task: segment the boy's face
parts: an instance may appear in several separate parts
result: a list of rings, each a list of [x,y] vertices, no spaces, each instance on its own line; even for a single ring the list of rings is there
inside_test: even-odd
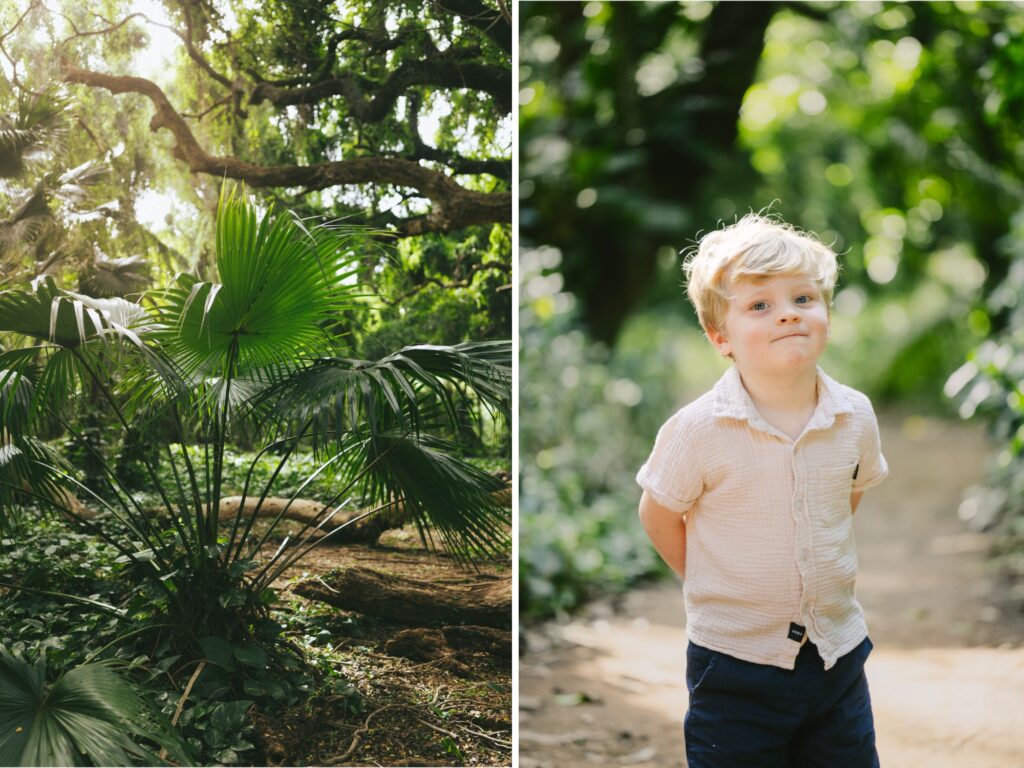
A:
[[[815,366],[827,343],[829,335],[829,314],[823,298],[814,282],[801,273],[735,281],[730,284],[731,296],[721,331],[709,332],[709,338],[721,354],[732,356],[741,373],[790,374],[798,369]]]

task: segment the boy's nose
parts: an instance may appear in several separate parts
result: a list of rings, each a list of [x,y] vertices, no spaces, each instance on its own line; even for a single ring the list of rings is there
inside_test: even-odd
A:
[[[779,321],[781,324],[785,324],[799,322],[800,318],[799,314],[793,310],[785,310],[780,314]]]

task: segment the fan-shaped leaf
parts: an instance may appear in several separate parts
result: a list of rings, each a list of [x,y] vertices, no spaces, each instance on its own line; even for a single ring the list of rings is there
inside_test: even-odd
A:
[[[0,647],[0,765],[81,765],[83,754],[95,765],[167,764],[153,753],[147,742],[166,749],[176,763],[189,762],[187,751],[182,741],[167,727],[160,727],[144,702],[125,680],[105,664],[83,664],[64,673],[51,686],[45,683],[45,663],[43,659],[32,664]]]
[[[325,233],[311,239],[288,217],[268,210],[260,219],[253,203],[233,193],[222,198],[217,218],[216,263],[220,283],[204,283],[182,276],[165,295],[167,303],[162,337],[186,370],[224,370],[230,359],[239,366],[259,367],[293,359],[305,349],[323,349],[327,341],[323,328],[336,311],[352,304],[355,288],[342,280],[359,261],[359,254]]]

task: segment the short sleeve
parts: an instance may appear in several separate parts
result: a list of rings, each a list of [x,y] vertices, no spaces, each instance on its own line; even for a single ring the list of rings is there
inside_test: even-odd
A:
[[[852,488],[853,493],[859,493],[882,482],[889,474],[887,462],[881,451],[879,429],[876,417],[869,401],[867,407],[867,413],[862,416],[868,422],[865,427],[861,441],[859,464]]]
[[[681,413],[671,418],[660,429],[651,455],[635,477],[639,485],[653,497],[656,502],[662,506],[681,514],[690,509],[703,492],[703,474],[696,439],[692,425],[687,425]]]

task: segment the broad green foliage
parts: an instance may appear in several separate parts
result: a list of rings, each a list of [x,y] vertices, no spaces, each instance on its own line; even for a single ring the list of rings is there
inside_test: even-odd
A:
[[[981,415],[988,419],[999,449],[988,487],[973,489],[961,506],[960,515],[976,528],[995,531],[999,537],[996,547],[997,560],[1002,570],[1013,580],[1015,598],[1022,598],[1020,585],[1024,583],[1024,301],[1024,217],[1024,211],[1015,216],[1013,233],[1002,242],[1013,261],[1007,277],[993,291],[985,308],[1004,328],[971,351],[966,362],[946,380],[946,393],[959,404],[960,415],[965,418]]]
[[[31,663],[0,646],[0,764],[9,766],[82,765],[145,765],[168,764],[151,750],[139,746],[139,741],[148,741],[166,749],[174,764],[191,763],[184,745],[168,728],[157,725],[144,700],[108,665],[96,663],[78,665],[61,674],[52,683],[48,683],[45,656]]]
[[[858,307],[879,299],[894,304],[890,317],[914,312],[902,299],[925,284],[946,294],[942,310],[894,323],[875,341],[893,367],[875,366],[871,383],[879,393],[905,394],[904,370],[912,365],[922,371],[914,386],[936,400],[944,373],[975,339],[950,333],[973,303],[1005,274],[1007,263],[996,246],[1020,200],[1020,130],[1005,116],[1013,97],[999,88],[1014,76],[997,61],[1011,61],[1024,16],[1015,5],[991,3],[968,7],[950,3],[769,6],[762,35],[756,17],[736,12],[730,4],[593,3],[569,5],[533,2],[522,5],[522,230],[531,243],[559,247],[567,289],[579,297],[582,318],[594,337],[612,342],[630,312],[668,303],[690,316],[680,301],[680,253],[699,234],[752,209],[771,207],[792,223],[816,231],[842,254],[844,286],[858,289],[847,300]],[[757,55],[756,67],[739,66],[751,52]]]
[[[152,131],[153,105],[142,96],[61,82],[60,57],[101,72],[151,77],[185,119],[201,148],[214,156],[233,156],[259,167],[302,165],[344,160],[399,159],[443,172],[430,195],[455,182],[468,189],[507,196],[511,177],[511,26],[496,4],[468,2],[449,7],[406,2],[347,2],[315,13],[289,2],[250,3],[224,0],[197,6],[166,6],[167,22],[193,42],[195,59],[152,9],[153,24],[137,15],[128,0],[105,0],[102,4],[30,0],[0,9],[0,24],[9,58],[19,63],[16,83],[0,85],[0,113],[15,123],[26,92],[48,92],[62,106],[61,144],[49,140],[35,161],[53,169],[100,169],[65,202],[51,197],[51,214],[61,225],[67,248],[44,248],[23,260],[26,278],[45,269],[82,293],[104,296],[134,294],[185,269],[205,281],[213,258],[212,233],[222,175],[190,172],[172,151],[175,142],[166,130]],[[439,242],[453,256],[382,297],[392,301],[412,290],[416,303],[382,315],[384,327],[394,321],[383,352],[416,342],[455,344],[468,338],[508,338],[511,309],[509,293],[494,290],[510,283],[511,257],[509,224],[500,224],[504,245],[495,249],[489,225],[466,227],[450,234],[403,237],[413,250]],[[399,230],[435,207],[425,192],[397,182],[373,183],[373,172],[358,171],[359,180],[322,189],[304,182],[254,190],[267,204],[276,203],[301,216]],[[35,179],[31,162],[16,194],[0,195],[0,222],[13,218]],[[360,280],[372,284],[388,267],[387,249],[366,249]],[[440,320],[423,335],[410,328],[409,316],[438,305]],[[298,93],[326,79],[334,84],[301,103],[278,102],[278,90]],[[0,282],[14,273],[0,264]],[[479,268],[495,259],[501,271]],[[465,207],[452,202],[452,214]]]
[[[471,228],[459,237],[426,236],[401,240],[394,250],[394,268],[384,270],[372,278],[383,299],[378,314],[363,331],[358,346],[362,357],[377,357],[415,338],[422,343],[455,344],[467,339],[504,338],[511,336],[512,301],[510,252],[511,242],[508,228],[497,225],[488,230],[478,227]]]
[[[101,657],[113,661],[122,674],[146,692],[146,700],[158,713],[156,720],[173,718],[183,690],[198,664],[176,652],[163,630],[160,595],[154,590],[131,585],[138,575],[117,551],[97,537],[68,530],[62,521],[37,518],[27,519],[18,539],[0,539],[0,589],[4,590],[4,622],[0,627],[0,643],[17,655],[35,659],[45,653],[50,676]],[[349,697],[353,693],[330,667],[302,668],[295,659],[263,654],[263,662],[281,663],[283,671],[233,666],[232,672],[209,662],[196,680],[175,727],[198,762],[230,764],[253,760],[252,725],[237,713],[248,713],[250,705],[264,711],[295,706],[319,687]],[[228,648],[228,657],[259,661],[261,655],[247,642]],[[247,677],[245,697],[231,700],[230,683],[231,678]],[[268,619],[258,626],[263,630],[281,631]],[[294,623],[286,614],[273,613],[278,621]],[[211,645],[208,638],[199,648]]]
[[[775,200],[783,216],[817,232],[841,254],[843,290],[837,295],[837,310],[856,315],[849,333],[838,335],[839,352],[864,373],[858,382],[875,396],[939,403],[942,382],[987,329],[964,320],[1005,275],[1009,261],[999,245],[1021,200],[1021,188],[1010,179],[1020,173],[1019,133],[999,113],[1004,98],[993,75],[994,60],[1012,37],[1024,30],[1024,14],[1011,5],[981,4],[975,7],[930,3],[918,5],[839,5],[829,12],[832,24],[791,12],[778,13],[769,27],[757,79],[745,96],[738,143],[760,176],[749,195],[735,196],[727,178],[709,185],[713,215],[724,219]]]
[[[319,465],[294,492],[293,499],[329,467],[335,482],[317,527],[333,531],[331,507],[352,496],[370,507],[400,500],[426,535],[435,530],[452,550],[465,556],[502,551],[507,545],[508,514],[491,496],[503,482],[456,457],[457,446],[435,433],[439,427],[457,431],[462,402],[508,412],[511,346],[506,342],[410,347],[374,362],[344,358],[334,330],[342,311],[351,308],[364,289],[350,278],[362,252],[360,232],[305,227],[270,210],[260,215],[251,203],[233,194],[224,197],[218,221],[216,283],[182,277],[149,308],[120,299],[95,300],[42,283],[34,290],[0,292],[0,329],[36,340],[36,346],[0,354],[0,366],[15,373],[5,378],[11,408],[25,408],[25,397],[16,396],[23,380],[37,389],[27,415],[28,426],[52,419],[73,434],[66,411],[95,391],[109,408],[159,498],[161,515],[151,514],[102,455],[95,456],[103,470],[104,487],[91,487],[53,464],[35,463],[89,505],[105,510],[116,523],[108,528],[90,524],[61,494],[45,494],[17,473],[3,485],[16,498],[28,488],[29,499],[60,510],[112,544],[130,565],[131,580],[149,590],[171,628],[172,648],[196,657],[210,636],[230,644],[275,646],[275,623],[266,621],[270,582],[316,544],[308,524],[291,548],[280,547],[271,558],[259,554],[284,512],[258,537],[252,528],[260,507],[292,454],[305,444],[314,447]],[[263,444],[244,480],[242,496],[258,503],[218,525],[228,440],[243,430]],[[256,462],[266,453],[277,453],[276,469],[263,485],[250,485]],[[262,672],[249,670],[227,684],[233,688],[260,681]],[[199,459],[183,446],[194,441],[202,445]],[[172,433],[163,444],[155,425]]]
[[[573,296],[561,291],[557,252],[551,249],[521,251],[522,304],[520,311],[520,505],[519,509],[520,605],[523,615],[541,616],[572,609],[589,596],[604,590],[624,587],[637,578],[664,572],[655,552],[648,543],[635,514],[640,492],[633,479],[650,446],[646,444],[657,428],[650,417],[672,406],[665,370],[675,368],[659,355],[667,350],[661,337],[662,348],[648,347],[646,367],[635,360],[613,359],[605,346],[590,341],[575,320]],[[678,350],[670,341],[667,348]]]
[[[317,10],[288,1],[149,4],[145,20],[128,0],[0,3],[5,69],[0,84],[0,545],[1,643],[33,658],[45,650],[56,674],[91,657],[121,659],[165,717],[171,718],[184,685],[205,660],[176,726],[199,762],[233,764],[256,760],[250,713],[292,707],[321,692],[358,707],[358,694],[329,662],[300,658],[281,634],[288,617],[267,585],[316,543],[311,526],[254,518],[268,496],[322,500],[321,531],[331,531],[349,510],[401,503],[429,543],[442,543],[463,559],[508,552],[510,517],[492,495],[506,484],[480,467],[508,466],[511,442],[511,239],[507,204],[463,227],[446,223],[466,208],[443,197],[455,188],[508,202],[511,173],[511,24],[496,5],[346,2]],[[205,152],[265,168],[356,160],[346,179],[322,188],[312,179],[252,189],[253,199],[223,194],[223,173],[190,171],[168,129],[154,130],[152,99],[66,81],[61,61],[99,73],[149,78],[162,90]],[[380,162],[398,159],[404,169],[429,169],[428,190],[402,178],[379,181]],[[219,522],[219,501],[240,494],[258,509]],[[304,100],[303,89],[326,80],[342,88]],[[436,212],[424,236],[404,236]],[[152,745],[126,728],[126,739]]]
[[[0,188],[0,285],[72,268],[80,271],[84,282],[100,290],[99,295],[110,295],[112,281],[122,288],[145,282],[138,260],[111,261],[100,251],[94,249],[87,238],[97,230],[89,222],[102,216],[106,208],[95,204],[95,192],[110,170],[92,157],[73,167],[67,161],[74,107],[68,96],[50,83],[38,92],[29,93],[11,88],[8,82],[0,84],[0,176],[5,182]]]

